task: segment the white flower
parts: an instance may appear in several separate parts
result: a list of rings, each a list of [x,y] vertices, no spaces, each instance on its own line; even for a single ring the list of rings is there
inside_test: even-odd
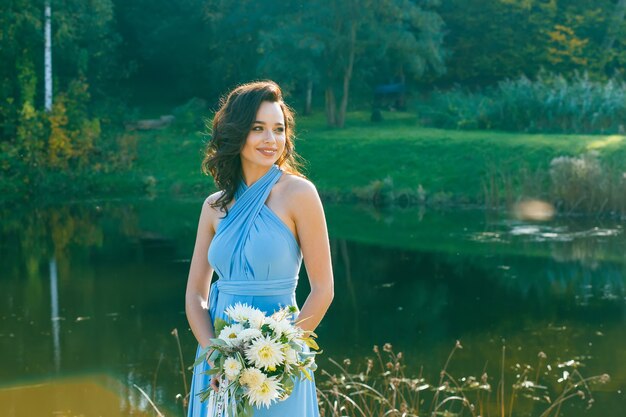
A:
[[[282,350],[282,345],[268,336],[255,339],[245,351],[246,358],[253,363],[256,367],[265,369],[274,368],[282,363],[284,359],[284,354]]]
[[[266,322],[274,332],[277,338],[285,334],[288,338],[294,334],[295,330],[292,326],[287,319],[283,319],[277,320],[272,317],[267,317]]]
[[[255,338],[260,337],[262,336],[262,332],[258,329],[252,328],[248,328],[250,329],[245,329],[239,333],[238,338],[240,342],[244,343],[249,341]]]
[[[271,402],[278,399],[281,394],[281,386],[274,375],[273,377],[268,377],[258,386],[249,389],[244,395],[248,397],[252,405],[259,407],[262,405],[269,409]]]
[[[256,368],[246,368],[241,372],[239,380],[240,384],[248,386],[250,388],[256,388],[260,386],[264,382],[267,377],[263,372]]]
[[[244,330],[243,325],[236,323],[231,325],[225,326],[221,331],[219,335],[219,339],[221,339],[227,342],[228,346],[237,346],[240,342],[238,338],[239,333]]]
[[[232,381],[236,379],[240,372],[242,368],[241,362],[233,357],[228,357],[224,363],[224,372],[227,378]]]
[[[224,311],[227,316],[234,320],[238,322],[243,322],[248,319],[250,308],[247,304],[242,304],[241,302],[237,302],[236,304],[228,306]]]
[[[297,365],[299,360],[299,358],[297,352],[293,348],[289,347],[287,347],[284,351],[285,355],[285,359],[284,363],[285,371],[286,372],[288,373],[292,371],[293,367]]]
[[[249,323],[251,328],[260,329],[263,325],[265,322],[265,318],[266,320],[265,314],[261,311],[257,309],[253,309],[249,311],[248,320]]]
[[[285,353],[285,363],[292,365],[297,364],[299,358],[298,357],[296,350],[292,348],[288,348],[286,352]]]

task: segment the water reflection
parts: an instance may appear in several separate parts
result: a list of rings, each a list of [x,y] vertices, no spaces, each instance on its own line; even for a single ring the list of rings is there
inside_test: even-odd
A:
[[[53,340],[53,349],[55,369],[57,373],[60,371],[61,349],[60,344],[60,324],[59,309],[57,269],[56,259],[50,259],[50,285],[51,307],[52,336]]]
[[[519,361],[533,361],[540,350],[552,358],[581,357],[591,373],[609,372],[614,380],[608,387],[609,395],[596,410],[609,414],[623,398],[618,392],[626,382],[625,334],[626,312],[626,241],[621,224],[558,220],[539,224],[486,216],[478,211],[428,212],[423,209],[382,212],[350,206],[327,206],[337,297],[318,333],[325,352],[319,359],[322,368],[327,357],[341,358],[349,356],[355,361],[370,354],[371,345],[391,342],[406,353],[407,361],[417,371],[422,364],[427,372],[437,373],[455,339],[461,339],[465,348],[454,364],[458,372],[476,375],[499,356],[503,338],[511,350],[511,368]],[[150,410],[147,401],[132,385],[137,384],[158,404],[172,411],[167,415],[183,415],[180,397],[185,395],[176,341],[170,331],[178,329],[187,366],[196,346],[184,317],[184,290],[201,201],[138,201],[134,202],[107,202],[0,212],[3,220],[0,232],[0,377],[6,386],[53,376],[106,371],[126,388],[120,395],[120,410]],[[306,272],[303,268],[297,300],[302,303],[307,293]],[[5,414],[7,403],[0,401],[0,414]]]

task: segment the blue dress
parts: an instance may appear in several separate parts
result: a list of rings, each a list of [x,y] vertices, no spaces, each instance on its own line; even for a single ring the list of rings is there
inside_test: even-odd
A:
[[[228,306],[238,302],[249,304],[269,314],[284,305],[296,305],[295,291],[302,262],[302,253],[293,234],[283,222],[265,203],[273,186],[284,172],[275,164],[266,173],[249,187],[242,180],[235,194],[235,200],[226,217],[221,220],[208,250],[208,261],[218,275],[218,280],[211,285],[209,296],[209,313],[212,321],[219,317],[227,320],[224,311]],[[286,400],[274,402],[270,407],[254,408],[254,417],[319,417],[314,373],[310,372],[313,381],[297,379],[292,393]],[[201,403],[197,394],[210,384],[210,376],[202,373],[211,367],[204,361],[194,368],[189,402],[188,417],[203,417],[207,415],[207,402]],[[202,349],[198,346],[196,357]]]

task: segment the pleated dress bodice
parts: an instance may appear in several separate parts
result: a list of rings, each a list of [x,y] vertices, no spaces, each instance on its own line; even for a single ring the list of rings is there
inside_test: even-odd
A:
[[[291,230],[284,223],[265,203],[273,186],[284,173],[275,163],[267,172],[249,187],[242,181],[236,191],[234,202],[227,215],[220,220],[208,251],[208,261],[219,278],[211,285],[209,306],[212,318],[223,317],[220,312],[232,301],[247,302],[269,313],[280,305],[295,304],[295,291],[302,262],[302,253]]]

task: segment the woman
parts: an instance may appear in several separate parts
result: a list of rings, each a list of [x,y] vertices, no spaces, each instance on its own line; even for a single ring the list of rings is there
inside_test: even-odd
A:
[[[212,322],[218,317],[225,319],[224,308],[237,302],[246,303],[270,314],[281,306],[296,305],[295,291],[302,259],[305,264],[312,290],[298,314],[299,326],[306,330],[314,330],[322,320],[333,298],[333,278],[327,229],[322,205],[315,186],[299,172],[294,149],[294,119],[290,108],[283,102],[281,89],[272,81],[260,81],[242,85],[227,94],[213,120],[212,134],[203,163],[203,169],[213,176],[219,191],[209,196],[202,206],[186,292],[186,312],[191,329],[199,344],[197,354],[215,337]],[[319,417],[314,375],[312,379],[297,380],[293,392],[286,400],[273,403],[269,408],[255,408],[254,417],[281,417],[286,416]],[[218,378],[201,374],[213,365],[208,359],[194,368],[188,416],[205,416],[207,408],[197,397],[198,391],[210,385],[216,391]],[[220,278],[210,286],[213,270]]]

